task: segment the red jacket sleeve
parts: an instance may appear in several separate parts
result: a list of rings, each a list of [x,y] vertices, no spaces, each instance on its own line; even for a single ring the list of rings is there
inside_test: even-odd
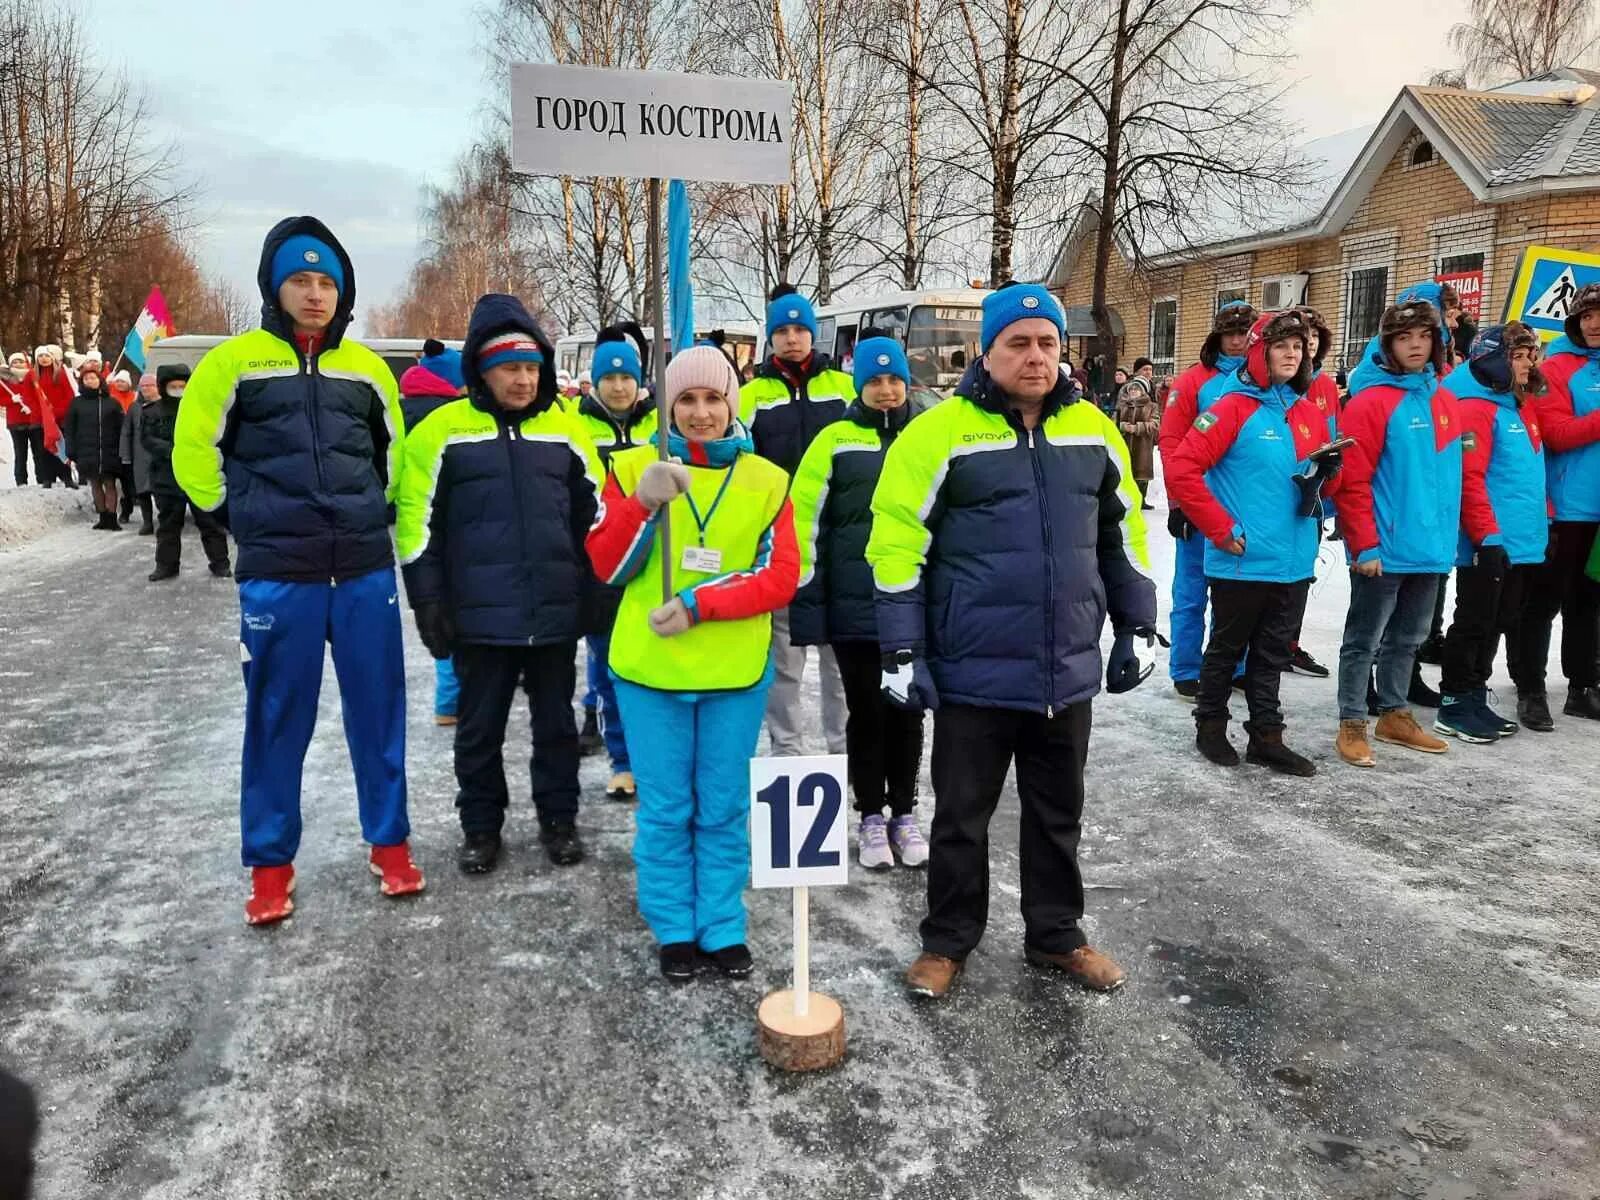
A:
[[[1498,542],[1499,529],[1486,481],[1486,474],[1492,453],[1495,422],[1494,406],[1486,401],[1468,400],[1458,404],[1463,432],[1463,477],[1461,511],[1461,526],[1474,546],[1482,546],[1493,536]]]
[[[1546,392],[1534,401],[1544,442],[1550,451],[1561,454],[1600,440],[1600,409],[1581,417],[1575,416],[1570,389],[1571,378],[1587,361],[1578,355],[1560,354],[1548,361],[1541,369],[1547,382]]]
[[[653,548],[656,522],[653,515],[636,496],[624,494],[614,473],[608,473],[597,510],[595,521],[586,536],[585,546],[596,576],[602,583],[621,586],[639,573]]]
[[[1194,423],[1167,461],[1165,480],[1169,496],[1175,500],[1185,516],[1214,544],[1221,547],[1234,537],[1235,518],[1220,503],[1206,485],[1204,475],[1231,450],[1244,423],[1258,406],[1247,397],[1234,393],[1221,399],[1207,414],[1208,421]]]
[[[1350,558],[1355,559],[1379,545],[1372,489],[1372,481],[1386,441],[1387,424],[1398,398],[1395,388],[1375,387],[1358,392],[1344,407],[1340,419],[1341,433],[1354,437],[1356,443],[1344,451],[1338,495],[1338,519]]]
[[[754,563],[747,569],[713,577],[679,592],[695,621],[743,619],[774,611],[788,605],[794,597],[799,581],[799,555],[791,500],[786,497],[778,515],[761,537]]]
[[[1193,365],[1179,375],[1172,385],[1167,405],[1162,414],[1157,447],[1164,462],[1175,452],[1190,430],[1198,414],[1198,393],[1204,381],[1201,369]]]

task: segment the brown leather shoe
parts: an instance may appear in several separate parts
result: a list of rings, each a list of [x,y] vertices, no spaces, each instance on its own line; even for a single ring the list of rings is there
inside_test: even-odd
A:
[[[1409,709],[1399,709],[1382,714],[1377,721],[1373,735],[1378,741],[1398,745],[1421,752],[1433,754],[1444,754],[1450,749],[1448,742],[1424,731],[1417,722]]]
[[[1068,954],[1049,953],[1032,947],[1025,947],[1025,956],[1028,962],[1036,966],[1051,968],[1063,972],[1087,988],[1098,991],[1112,991],[1122,986],[1126,979],[1125,972],[1113,959],[1085,944]]]
[[[1367,722],[1363,719],[1342,719],[1336,742],[1336,751],[1345,763],[1358,767],[1375,767],[1375,761],[1367,735]]]
[[[964,968],[963,961],[925,951],[921,953],[906,972],[905,979],[906,986],[912,994],[936,999],[945,997]]]

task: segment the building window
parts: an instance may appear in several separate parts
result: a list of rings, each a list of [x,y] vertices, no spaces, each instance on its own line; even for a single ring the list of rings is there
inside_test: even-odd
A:
[[[1169,377],[1175,373],[1177,318],[1177,298],[1164,298],[1155,301],[1151,309],[1149,340],[1149,356],[1153,363],[1157,378]]]
[[[1441,275],[1468,273],[1483,270],[1486,255],[1481,252],[1441,256],[1436,274]]]
[[[1434,161],[1435,156],[1433,147],[1430,141],[1426,139],[1421,139],[1413,146],[1409,159],[1409,165],[1414,167],[1425,165]]]
[[[1388,269],[1385,265],[1355,269],[1349,272],[1345,310],[1345,334],[1343,364],[1346,369],[1352,368],[1357,364],[1366,343],[1377,333],[1381,317],[1387,303],[1388,291]]]
[[[1215,310],[1220,310],[1223,306],[1232,302],[1246,300],[1247,292],[1244,286],[1220,288],[1216,294]]]

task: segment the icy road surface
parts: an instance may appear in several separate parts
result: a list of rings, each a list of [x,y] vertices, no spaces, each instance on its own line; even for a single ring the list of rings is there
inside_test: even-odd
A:
[[[1337,764],[1332,681],[1284,680],[1289,737],[1323,772],[1308,782],[1209,767],[1193,751],[1191,713],[1158,674],[1132,695],[1097,700],[1083,847],[1091,938],[1129,968],[1129,986],[1109,998],[1085,994],[1021,962],[1015,793],[994,821],[992,923],[957,995],[941,1008],[911,1004],[899,988],[922,906],[922,877],[900,870],[814,896],[814,980],[847,1009],[849,1059],[821,1077],[779,1078],[755,1056],[752,1019],[760,996],[787,981],[788,895],[752,895],[754,979],[666,988],[632,900],[629,808],[603,799],[604,766],[585,760],[587,863],[557,871],[538,853],[530,808],[513,808],[502,869],[482,880],[458,875],[448,732],[432,725],[430,665],[408,624],[412,816],[429,890],[411,902],[381,900],[364,861],[330,664],[306,777],[306,830],[293,920],[265,932],[243,925],[236,817],[241,710],[234,587],[208,578],[192,530],[177,586],[147,586],[152,539],[88,531],[85,521],[0,556],[0,1056],[42,1089],[41,1200],[520,1197],[1159,1198],[1412,1197],[1442,1200],[1600,1197],[1600,729],[1561,719],[1557,731],[1428,758],[1381,745],[1375,772]],[[1304,644],[1333,664],[1347,591],[1336,569],[1315,591]],[[1159,578],[1170,571],[1171,541],[1152,523]],[[526,794],[525,750],[511,751],[513,796]]]

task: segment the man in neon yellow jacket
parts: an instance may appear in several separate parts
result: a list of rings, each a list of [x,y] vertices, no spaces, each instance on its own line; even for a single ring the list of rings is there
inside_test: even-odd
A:
[[[1109,418],[1088,402],[1076,401],[1058,366],[1064,314],[1043,286],[1011,284],[984,300],[983,354],[951,397],[909,423],[889,450],[873,501],[874,520],[865,555],[873,568],[885,695],[903,707],[935,709],[932,769],[935,796],[923,951],[906,976],[914,994],[946,995],[984,931],[988,893],[987,828],[1014,760],[1021,808],[1022,905],[1028,961],[1063,971],[1087,986],[1108,991],[1124,978],[1113,960],[1089,947],[1078,925],[1084,902],[1077,856],[1092,698],[1101,688],[1100,634],[1108,614],[1117,635],[1105,679],[1114,693],[1137,685],[1144,676],[1132,648],[1134,635],[1152,635],[1157,608],[1137,490],[1124,441]]]
[[[253,875],[246,917],[251,924],[272,924],[293,912],[294,861],[301,835],[301,767],[314,730],[325,646],[331,643],[356,781],[362,829],[384,895],[420,892],[425,881],[409,855],[406,793],[403,646],[387,508],[399,485],[403,423],[393,374],[371,350],[345,338],[356,296],[353,264],[329,229],[311,216],[280,221],[266,236],[258,276],[263,302],[262,328],[231,338],[207,354],[192,374],[175,428],[172,464],[177,483],[199,509],[221,517],[238,543],[236,565],[241,607],[240,650],[247,696],[241,786],[242,859]]]

